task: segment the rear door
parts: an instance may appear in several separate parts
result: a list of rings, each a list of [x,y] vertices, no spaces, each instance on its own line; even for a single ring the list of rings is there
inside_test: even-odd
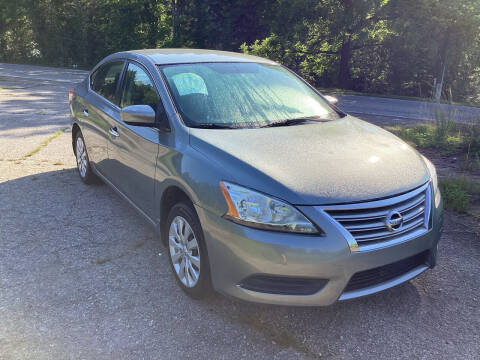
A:
[[[120,116],[120,109],[118,105],[118,94],[121,76],[125,62],[124,60],[116,60],[102,65],[93,72],[90,77],[90,89],[87,94],[78,115],[82,118],[82,130],[85,140],[90,161],[94,163],[96,169],[104,174],[108,165],[108,140],[110,125],[113,119]]]
[[[154,215],[154,188],[156,160],[162,138],[170,133],[160,133],[156,127],[129,125],[117,118],[112,126],[115,135],[110,135],[108,176],[111,182],[139,208],[152,219]],[[128,61],[121,88],[120,103],[121,108],[132,105],[150,105],[156,112],[157,116],[165,111],[151,77],[146,69],[138,63]]]

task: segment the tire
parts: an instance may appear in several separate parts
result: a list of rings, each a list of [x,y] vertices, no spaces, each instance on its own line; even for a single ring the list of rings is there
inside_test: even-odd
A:
[[[183,291],[189,296],[194,299],[202,299],[209,296],[213,293],[211,282],[209,261],[203,234],[200,223],[196,214],[191,205],[181,202],[173,206],[170,211],[162,234],[167,241],[167,252],[169,256],[170,266],[177,282]]]
[[[77,170],[81,179],[84,183],[89,185],[94,184],[100,182],[98,177],[93,173],[89,160],[87,151],[82,133],[78,131],[75,136],[75,143],[74,141],[75,151],[74,151],[76,158],[77,166]]]

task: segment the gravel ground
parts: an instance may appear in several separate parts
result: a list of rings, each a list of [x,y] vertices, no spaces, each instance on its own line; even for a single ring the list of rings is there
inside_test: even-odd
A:
[[[0,261],[0,359],[235,359],[241,358],[256,359],[379,359],[388,358],[411,359],[478,359],[480,352],[480,278],[480,238],[471,231],[473,224],[469,217],[446,213],[444,234],[440,243],[438,266],[408,283],[379,294],[322,308],[295,308],[249,304],[229,299],[219,295],[204,301],[194,301],[185,296],[177,286],[170,271],[164,249],[147,223],[107,186],[84,186],[76,173],[68,130],[55,137],[55,133],[68,127],[67,83],[44,81],[40,74],[30,80],[3,77],[0,82]]]

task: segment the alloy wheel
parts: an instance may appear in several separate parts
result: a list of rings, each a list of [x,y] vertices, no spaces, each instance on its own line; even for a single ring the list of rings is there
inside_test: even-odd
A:
[[[181,216],[176,216],[170,224],[169,233],[169,251],[171,260],[177,276],[184,285],[189,288],[193,287],[198,283],[200,272],[200,249],[195,234],[186,219]]]
[[[77,166],[81,177],[83,178],[86,176],[88,164],[87,161],[87,157],[86,150],[82,137],[79,136],[76,141],[76,154]]]

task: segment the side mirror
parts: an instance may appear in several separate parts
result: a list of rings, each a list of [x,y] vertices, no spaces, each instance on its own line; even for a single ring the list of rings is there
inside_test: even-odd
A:
[[[151,106],[147,105],[132,105],[121,109],[120,115],[122,121],[128,124],[135,125],[151,126],[155,125],[156,117],[155,111],[153,110]]]
[[[324,95],[324,98],[331,104],[336,105],[338,102],[338,98],[335,97],[330,95]]]

